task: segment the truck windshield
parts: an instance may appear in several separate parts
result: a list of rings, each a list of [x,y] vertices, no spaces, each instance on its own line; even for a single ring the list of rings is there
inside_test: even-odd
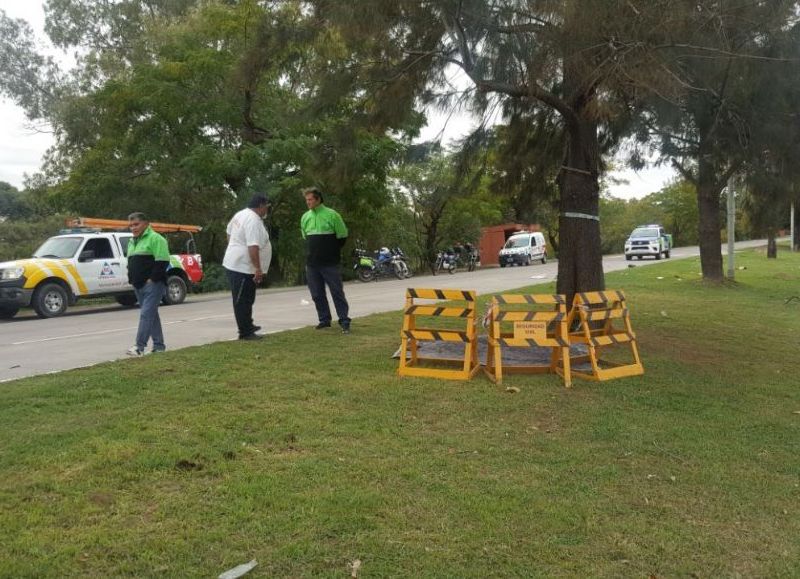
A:
[[[33,257],[40,258],[56,258],[61,259],[74,257],[82,241],[82,237],[55,237],[47,240],[34,252]]]
[[[529,246],[529,237],[520,237],[516,238],[512,237],[513,238],[509,238],[504,247],[506,249],[510,248],[514,248],[525,247]]]
[[[635,238],[659,238],[658,229],[650,228],[638,228],[633,231],[630,237]]]

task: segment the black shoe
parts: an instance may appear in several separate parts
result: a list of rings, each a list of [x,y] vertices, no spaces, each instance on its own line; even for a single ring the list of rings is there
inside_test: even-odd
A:
[[[320,322],[319,324],[314,327],[318,330],[328,328],[332,327],[330,322],[324,323],[326,322]]]
[[[253,333],[247,335],[239,337],[239,340],[243,340],[252,341],[262,340],[264,336],[259,334]]]
[[[349,325],[347,326],[342,326],[342,330],[341,330],[343,334],[350,334],[350,327]]]
[[[261,326],[255,325],[253,326],[252,326],[251,330],[253,333],[257,332],[262,329]]]

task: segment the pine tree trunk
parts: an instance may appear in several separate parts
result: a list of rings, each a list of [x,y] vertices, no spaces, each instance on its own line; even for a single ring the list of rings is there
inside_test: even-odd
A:
[[[774,227],[770,227],[767,232],[767,237],[768,241],[767,248],[767,258],[772,259],[777,258],[777,250],[776,231]]]
[[[570,126],[563,167],[559,176],[560,204],[559,228],[560,246],[557,282],[557,293],[566,294],[570,306],[575,293],[605,289],[600,238],[600,225],[598,220],[581,216],[599,216],[599,184],[598,180],[599,150],[596,121],[581,119],[574,126]]]
[[[720,235],[721,231],[720,220],[720,188],[716,181],[713,166],[709,163],[705,162],[701,159],[699,166],[697,189],[699,217],[699,244],[702,276],[705,280],[719,283],[723,282],[723,265]]]

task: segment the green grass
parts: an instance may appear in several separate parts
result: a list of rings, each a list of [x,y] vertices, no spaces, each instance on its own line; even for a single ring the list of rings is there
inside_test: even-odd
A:
[[[578,380],[568,392],[554,376],[511,376],[499,388],[482,376],[466,383],[396,377],[394,359],[401,319],[398,312],[356,320],[352,336],[303,330],[272,335],[262,343],[224,343],[3,384],[0,393],[0,577],[169,577],[212,576],[255,557],[260,563],[249,577],[350,576],[349,563],[361,560],[360,577],[650,577],[795,577],[800,575],[800,355],[800,300],[785,301],[800,294],[800,256],[783,252],[776,261],[750,251],[737,257],[737,283],[711,288],[700,281],[698,260],[675,261],[608,274],[607,287],[627,291],[646,370],[645,376],[596,384]]]

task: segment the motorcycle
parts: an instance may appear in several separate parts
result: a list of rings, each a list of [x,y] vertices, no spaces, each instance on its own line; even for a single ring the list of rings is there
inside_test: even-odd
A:
[[[477,249],[470,245],[465,246],[465,250],[467,254],[467,271],[471,272],[475,271],[479,258]]]
[[[442,271],[447,271],[451,274],[453,274],[458,266],[458,256],[452,251],[445,250],[437,252],[437,254],[433,269],[433,274],[436,275]]]
[[[399,279],[405,279],[413,275],[405,260],[405,256],[400,248],[389,249],[385,247],[371,255],[362,247],[358,246],[353,250],[354,260],[354,269],[359,280],[365,282],[376,280],[380,277],[388,277],[393,276]]]

